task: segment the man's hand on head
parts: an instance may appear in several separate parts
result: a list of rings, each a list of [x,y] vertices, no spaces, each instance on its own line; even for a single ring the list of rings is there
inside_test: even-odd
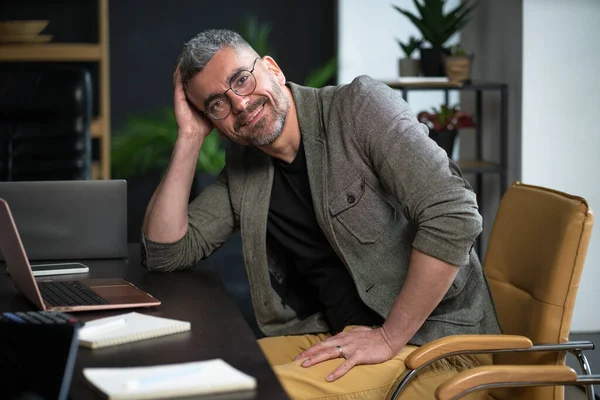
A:
[[[210,119],[197,110],[188,100],[184,90],[180,71],[178,66],[174,74],[174,111],[178,129],[178,137],[186,139],[196,139],[202,140],[213,130],[213,125]]]
[[[382,328],[356,327],[354,329],[340,333],[327,339],[312,347],[297,356],[295,360],[306,358],[301,365],[304,367],[309,367],[327,360],[343,357],[346,360],[326,377],[326,381],[334,381],[340,378],[357,365],[382,363],[391,359],[396,355],[399,350],[392,349],[392,345],[389,341],[385,332]]]

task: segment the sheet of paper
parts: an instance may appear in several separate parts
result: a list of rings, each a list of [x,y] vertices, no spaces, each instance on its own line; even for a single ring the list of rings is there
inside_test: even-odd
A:
[[[146,399],[159,398],[167,396],[179,396],[199,394],[207,394],[243,390],[253,390],[256,386],[256,379],[234,368],[221,359],[147,367],[109,368],[85,368],[82,373],[89,382],[107,395],[111,399]]]

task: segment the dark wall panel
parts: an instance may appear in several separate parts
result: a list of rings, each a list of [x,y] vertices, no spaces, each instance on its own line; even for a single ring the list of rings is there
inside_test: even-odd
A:
[[[311,71],[323,64],[335,54],[335,28],[334,0],[266,0],[255,2],[233,0],[222,2],[212,2],[193,0],[166,1],[162,0],[126,0],[110,2],[111,79],[112,125],[115,129],[122,123],[127,114],[150,111],[158,107],[172,104],[172,74],[184,43],[202,30],[213,28],[237,29],[244,17],[254,15],[261,22],[272,24],[270,39],[273,56],[283,70],[288,80],[301,83]]]
[[[250,2],[245,0],[211,1],[193,0],[109,0],[109,18],[111,70],[111,107],[113,132],[122,123],[128,114],[153,111],[159,107],[172,104],[172,74],[180,51],[185,42],[202,30],[212,28],[237,29],[244,18],[252,14],[262,23],[271,24],[270,43],[274,57],[284,71],[288,80],[301,84],[310,72],[323,64],[335,55],[335,37],[336,29],[335,0],[262,0]],[[54,42],[94,42],[98,39],[97,0],[2,0],[0,4],[0,20],[23,19],[49,19],[50,23],[43,33],[52,34]],[[90,65],[95,89],[97,78],[97,67]],[[96,100],[93,109],[98,110]]]

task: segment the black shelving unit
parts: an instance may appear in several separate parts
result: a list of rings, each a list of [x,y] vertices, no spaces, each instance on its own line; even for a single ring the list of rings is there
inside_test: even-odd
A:
[[[457,162],[464,174],[474,174],[476,178],[476,193],[480,212],[483,216],[483,174],[499,174],[501,195],[508,189],[508,157],[507,153],[508,145],[508,84],[477,81],[461,84],[450,82],[416,82],[384,82],[390,87],[401,91],[404,99],[408,102],[408,91],[443,91],[445,104],[449,106],[449,92],[454,91],[466,91],[475,92],[475,146],[476,152],[474,161],[458,160]],[[483,92],[495,92],[500,94],[500,164],[484,160],[483,153],[484,128],[483,123]],[[478,241],[477,246],[479,254],[481,250],[481,241]]]

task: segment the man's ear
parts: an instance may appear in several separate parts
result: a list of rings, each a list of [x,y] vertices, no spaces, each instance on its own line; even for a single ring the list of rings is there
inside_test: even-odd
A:
[[[286,81],[285,75],[284,74],[276,62],[272,57],[268,56],[263,56],[262,59],[265,64],[265,65],[269,71],[270,72],[275,76],[280,85],[285,85]]]

